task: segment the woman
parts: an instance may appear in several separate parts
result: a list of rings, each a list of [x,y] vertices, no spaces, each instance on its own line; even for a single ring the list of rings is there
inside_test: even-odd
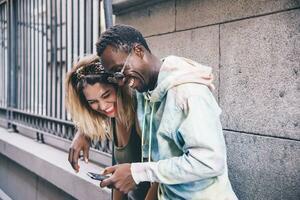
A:
[[[90,55],[79,60],[68,74],[66,78],[66,98],[67,108],[78,130],[90,138],[102,140],[106,138],[113,138],[115,147],[113,152],[117,163],[126,163],[137,162],[141,160],[141,141],[139,135],[140,131],[134,123],[136,119],[135,114],[135,102],[129,89],[125,87],[119,88],[113,83],[113,76],[104,71],[99,61],[99,57],[95,55]],[[138,185],[136,189],[130,192],[126,195],[114,190],[114,199],[145,199],[149,187],[149,183],[143,183]]]

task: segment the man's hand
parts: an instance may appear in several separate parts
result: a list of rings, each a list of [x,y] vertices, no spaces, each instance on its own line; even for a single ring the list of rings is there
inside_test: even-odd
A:
[[[108,178],[104,180],[100,183],[100,187],[106,187],[106,186],[115,188],[116,189],[123,193],[128,193],[128,192],[136,187],[136,185],[132,176],[131,171],[131,164],[129,164],[125,163],[127,164],[113,165],[115,166],[105,168],[103,175],[110,174],[112,173],[112,175]]]
[[[85,135],[78,131],[77,131],[69,149],[69,153],[68,160],[71,165],[76,172],[78,172],[80,167],[78,164],[78,160],[80,155],[80,152],[82,149],[85,162],[88,162],[89,156],[90,139],[85,136]]]

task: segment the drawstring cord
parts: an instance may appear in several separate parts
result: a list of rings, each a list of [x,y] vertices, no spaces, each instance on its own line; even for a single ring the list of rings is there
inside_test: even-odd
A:
[[[152,138],[152,126],[153,122],[154,108],[155,103],[153,103],[151,112],[150,123],[150,128],[149,141],[148,158],[148,162],[152,161],[151,160],[151,154]]]
[[[151,156],[152,138],[153,120],[154,113],[155,101],[152,105],[151,113],[150,118],[150,123],[149,132],[150,130],[149,137],[148,155],[148,162],[151,162]],[[145,134],[146,116],[146,112],[148,108],[148,101],[149,100],[145,99],[144,113],[143,120],[142,135],[141,142],[142,148],[141,157],[141,162],[143,162],[144,155],[143,150],[144,145],[145,141],[144,140]],[[152,180],[150,184],[152,187]]]
[[[152,124],[154,113],[154,109],[155,103],[153,103],[152,106],[150,118],[150,126],[149,131],[150,131],[149,135],[149,139],[148,154],[148,162],[152,161],[151,160],[151,152],[152,142],[152,138],[153,122]],[[143,120],[142,135],[141,142],[142,148],[141,157],[141,162],[143,162],[144,155],[143,152],[144,142],[145,132],[146,116],[146,112],[148,108],[148,102],[146,99],[145,101],[144,113]]]
[[[148,101],[146,99],[145,104],[144,111],[143,122],[142,131],[142,135],[141,144],[142,142],[141,146],[142,144],[141,155],[141,162],[143,162],[144,155],[143,154],[144,141],[145,127],[146,117],[146,113],[148,105]]]

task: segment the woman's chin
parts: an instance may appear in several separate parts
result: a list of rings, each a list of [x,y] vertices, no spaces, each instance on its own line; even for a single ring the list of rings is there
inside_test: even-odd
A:
[[[116,112],[112,113],[105,114],[106,116],[111,118],[115,118],[115,113]]]
[[[111,113],[106,113],[102,111],[103,112],[99,111],[95,111],[97,112],[98,112],[98,113],[110,118],[115,118],[116,115],[115,112]]]

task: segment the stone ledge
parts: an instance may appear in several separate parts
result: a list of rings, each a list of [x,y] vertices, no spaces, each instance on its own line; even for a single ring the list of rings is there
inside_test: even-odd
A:
[[[0,199],[3,200],[12,200],[9,196],[0,189]]]
[[[100,172],[103,168],[92,163],[86,164],[79,160],[80,167],[80,171],[77,175],[73,170],[68,162],[68,154],[65,152],[44,144],[39,143],[31,139],[16,133],[9,133],[6,129],[0,128],[0,153],[21,165],[22,166],[48,181],[54,185],[77,199],[100,199],[110,199],[110,189],[101,189],[99,186],[99,182],[91,179],[85,173],[89,171]]]
[[[129,12],[140,8],[143,7],[147,6],[152,5],[158,2],[164,1],[166,0],[150,0],[152,1],[146,0],[112,0],[113,12],[113,13],[117,15],[121,13]]]

